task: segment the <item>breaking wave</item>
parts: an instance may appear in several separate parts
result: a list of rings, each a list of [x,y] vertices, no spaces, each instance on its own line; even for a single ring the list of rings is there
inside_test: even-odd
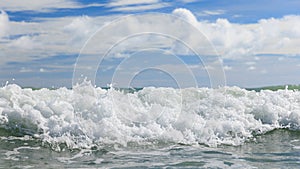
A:
[[[259,92],[249,91],[236,87],[224,87],[216,89],[202,88],[191,88],[181,89],[148,87],[138,91],[130,92],[124,90],[95,88],[87,84],[77,85],[73,89],[61,88],[53,90],[45,88],[39,90],[23,89],[19,85],[12,84],[0,88],[0,128],[10,131],[32,136],[52,145],[59,144],[65,144],[70,148],[88,148],[96,145],[111,144],[120,144],[125,146],[129,143],[144,144],[156,142],[166,142],[188,144],[204,144],[210,146],[216,146],[221,144],[232,145],[240,145],[249,140],[258,134],[263,134],[269,131],[280,128],[287,128],[291,130],[300,130],[300,91],[282,90],[275,91],[263,90]]]

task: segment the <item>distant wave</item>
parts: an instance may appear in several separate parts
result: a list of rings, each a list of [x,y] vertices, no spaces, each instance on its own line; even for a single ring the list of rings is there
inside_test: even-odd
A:
[[[51,90],[44,88],[38,90],[24,89],[17,85],[12,84],[0,88],[0,128],[33,136],[51,144],[59,144],[64,143],[71,148],[91,147],[95,145],[116,143],[124,145],[132,141],[139,144],[150,143],[156,141],[189,144],[205,144],[209,146],[216,146],[221,144],[240,145],[257,135],[279,128],[287,128],[291,130],[300,130],[300,91],[280,90],[276,91],[264,90],[259,92],[249,91],[236,87],[224,87],[216,89],[202,88],[193,88],[181,89],[148,87],[133,93],[114,89],[107,89],[95,88],[90,85],[78,85],[72,89],[62,88]]]

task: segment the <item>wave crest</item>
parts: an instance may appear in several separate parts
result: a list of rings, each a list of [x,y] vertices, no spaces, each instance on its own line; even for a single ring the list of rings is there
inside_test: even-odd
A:
[[[123,90],[94,88],[90,85],[77,85],[74,89],[60,88],[55,90],[43,89],[37,90],[25,89],[13,84],[0,88],[0,126],[9,130],[14,130],[31,135],[51,144],[59,144],[64,143],[71,148],[89,147],[99,144],[112,144],[116,143],[124,145],[130,142],[143,143],[154,141],[171,142],[187,144],[205,144],[211,146],[216,146],[220,144],[240,145],[257,134],[264,133],[279,128],[288,128],[294,130],[300,130],[300,92],[288,90],[269,91],[265,90],[259,92],[249,91],[236,87],[225,87],[217,89],[199,88],[176,89],[170,88],[156,88],[150,87],[134,92],[127,92]]]

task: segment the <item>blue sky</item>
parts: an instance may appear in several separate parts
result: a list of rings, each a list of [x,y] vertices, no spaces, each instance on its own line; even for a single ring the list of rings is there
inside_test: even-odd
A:
[[[250,2],[239,0],[232,1],[224,0],[139,0],[86,1],[72,0],[32,0],[28,1],[16,0],[0,1],[0,82],[2,86],[8,81],[22,86],[43,87],[71,87],[74,82],[74,66],[79,73],[90,75],[97,86],[105,86],[111,82],[118,86],[132,86],[136,87],[151,86],[171,86],[175,87],[181,84],[181,87],[202,86],[212,86],[212,81],[222,79],[213,73],[213,69],[221,69],[219,64],[217,68],[210,65],[218,58],[225,73],[226,84],[230,86],[251,87],[288,84],[300,84],[300,0],[255,0]],[[151,30],[151,29],[163,31],[168,29],[176,35],[185,37],[178,40],[166,35],[162,36],[147,34],[129,37],[113,47],[110,53],[104,56],[105,50],[104,46],[111,43],[115,36],[121,37],[127,33],[136,30]],[[166,14],[171,18],[178,17],[189,23],[182,26],[167,22],[163,14],[160,20],[153,20],[151,12]],[[198,56],[182,42],[189,44],[199,42],[197,47],[212,44]],[[131,14],[148,16],[143,20],[126,21],[124,17]],[[197,28],[202,35],[194,34],[191,27]],[[109,28],[104,36],[105,28]],[[93,47],[98,49],[91,52]],[[82,62],[76,64],[77,59]],[[205,44],[200,43],[207,40]]]

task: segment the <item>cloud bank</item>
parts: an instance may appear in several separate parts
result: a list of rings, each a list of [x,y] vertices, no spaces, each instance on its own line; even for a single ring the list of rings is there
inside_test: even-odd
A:
[[[220,18],[213,22],[198,20],[192,12],[186,9],[178,8],[173,11],[172,14],[182,18],[200,30],[216,48],[223,58],[230,59],[242,59],[246,57],[256,57],[261,54],[300,55],[300,50],[299,46],[300,42],[300,16],[296,15],[291,15],[280,18],[272,18],[259,20],[257,23],[249,24],[242,24],[232,23],[225,19]],[[16,22],[9,21],[9,16],[3,10],[0,15],[0,38],[2,38],[1,53],[1,57],[6,58],[2,62],[2,64],[9,61],[21,60],[30,60],[30,58],[44,58],[59,54],[73,54],[78,53],[80,49],[88,38],[99,29],[117,16],[95,17],[84,16],[76,17],[65,17],[49,19],[40,19],[36,22]],[[112,38],[116,31],[128,31],[131,29],[142,29],[138,20],[117,30],[111,30],[111,35],[106,35],[107,38]],[[158,46],[165,47],[171,42],[165,41],[158,42],[156,38],[150,38],[144,44],[155,44]],[[162,27],[162,29],[167,29],[173,25],[155,25],[149,23],[145,26],[152,27]],[[192,42],[195,37],[191,35],[186,39]],[[116,7],[127,3],[118,1],[119,5],[115,3]],[[181,50],[174,50],[175,54],[182,54]],[[11,37],[4,40],[3,37]],[[179,28],[178,31],[184,31]],[[10,58],[5,57],[10,55]],[[18,52],[20,53],[17,57]]]
[[[199,21],[196,18],[189,10],[180,8],[173,11],[173,15],[174,14],[181,17],[197,27],[208,38],[221,54],[225,58],[233,58],[231,59],[241,58],[247,56],[253,56],[259,54],[272,54],[295,55],[300,55],[300,48],[296,46],[300,43],[300,16],[294,15],[285,16],[282,18],[272,18],[259,20],[257,23],[251,24],[241,24],[231,23],[226,19],[219,18],[215,22]]]

